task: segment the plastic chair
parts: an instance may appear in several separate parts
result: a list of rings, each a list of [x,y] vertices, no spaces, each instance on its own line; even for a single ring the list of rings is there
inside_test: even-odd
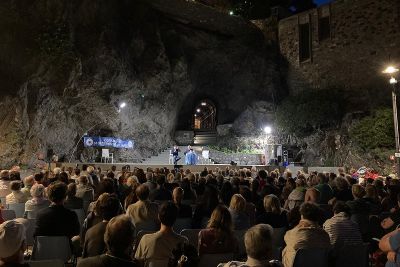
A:
[[[196,249],[198,246],[198,242],[199,232],[203,229],[183,229],[180,234],[188,238],[189,244],[193,245]]]
[[[14,210],[1,210],[1,212],[2,216],[5,221],[10,220],[12,220],[16,218],[16,214]]]
[[[363,244],[357,245],[347,245],[341,246],[335,254],[336,255],[337,255],[336,259],[335,264],[336,267],[364,267],[368,266],[368,262],[369,258],[368,251],[369,246],[368,242]]]
[[[225,263],[233,260],[234,258],[234,254],[232,253],[226,253],[222,254],[205,254],[200,256],[200,260],[198,266],[199,267],[213,267],[217,266],[221,263]]]
[[[66,236],[37,236],[33,247],[31,260],[49,260],[58,259],[64,262],[68,262],[71,258],[72,254],[71,250],[70,241]]]
[[[33,246],[34,244],[34,233],[36,225],[36,219],[27,219],[29,224],[28,228],[26,230],[26,240],[27,246]]]
[[[36,261],[27,261],[30,267],[62,267],[66,266],[64,264],[61,260],[54,259],[56,260],[52,260]]]
[[[72,211],[74,211],[77,215],[81,228],[82,226],[82,225],[85,219],[86,218],[84,209],[72,209]]]
[[[192,224],[192,220],[189,216],[188,218],[177,218],[173,226],[173,228],[176,233],[180,233],[182,230],[186,229],[190,229]]]
[[[244,236],[247,230],[235,230],[234,233],[236,238],[238,242],[239,250],[239,255],[245,255],[246,253],[246,251],[244,241]]]
[[[318,267],[324,267],[328,266],[329,252],[329,250],[325,249],[315,248],[311,248],[309,249],[301,249],[297,250],[294,261],[293,266],[294,267],[303,267],[307,266]]]
[[[15,204],[8,204],[8,209],[10,210],[14,210],[16,215],[16,218],[22,218],[24,217],[25,209],[25,203],[17,203]]]

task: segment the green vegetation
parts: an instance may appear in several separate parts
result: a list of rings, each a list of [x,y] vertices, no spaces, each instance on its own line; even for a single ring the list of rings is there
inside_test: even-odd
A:
[[[350,138],[359,144],[362,148],[366,149],[389,148],[393,148],[395,145],[394,137],[393,114],[392,109],[382,109],[375,111],[375,113],[362,119],[350,128],[349,134],[350,132]]]
[[[331,127],[340,123],[343,115],[343,103],[342,94],[337,90],[327,90],[315,91],[305,91],[297,95],[288,97],[279,105],[276,113],[277,125],[284,132],[294,134],[298,136],[307,136],[316,130]]]

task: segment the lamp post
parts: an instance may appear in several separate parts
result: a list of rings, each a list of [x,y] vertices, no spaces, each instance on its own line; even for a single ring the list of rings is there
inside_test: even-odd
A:
[[[104,122],[100,121],[86,130],[78,140],[71,154],[68,162],[71,163],[73,156],[78,147],[79,143],[84,137],[84,136],[88,135],[89,132],[99,125],[103,123]],[[127,105],[126,102],[121,102],[118,106],[117,112],[120,113],[126,106]]]
[[[397,104],[397,96],[396,89],[397,81],[394,77],[394,76],[399,70],[399,69],[393,66],[388,66],[383,72],[384,74],[388,74],[390,77],[389,83],[392,85],[392,102],[393,112],[394,126],[395,136],[396,150],[396,154],[400,152],[400,148],[399,133],[398,125]],[[399,156],[398,158],[395,154],[397,178],[400,174],[400,167]]]
[[[270,160],[274,151],[273,150],[275,148],[270,149],[269,140],[270,137],[272,132],[272,128],[269,126],[267,126],[263,129],[266,135],[266,142],[264,154],[265,158],[265,164],[268,165],[267,159]]]

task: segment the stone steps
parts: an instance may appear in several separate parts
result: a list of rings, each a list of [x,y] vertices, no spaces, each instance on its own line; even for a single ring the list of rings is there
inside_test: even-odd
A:
[[[197,145],[206,145],[215,144],[217,140],[217,133],[214,131],[196,131],[195,133],[194,140],[194,144]]]

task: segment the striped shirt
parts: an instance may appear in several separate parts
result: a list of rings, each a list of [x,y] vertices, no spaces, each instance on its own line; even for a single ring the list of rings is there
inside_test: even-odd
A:
[[[341,213],[336,214],[330,219],[329,219],[324,223],[323,228],[329,234],[331,244],[335,247],[339,247],[345,245],[353,245],[362,244],[362,240],[361,233],[358,226],[355,222],[351,221],[349,217],[348,218],[344,212],[339,212]]]

